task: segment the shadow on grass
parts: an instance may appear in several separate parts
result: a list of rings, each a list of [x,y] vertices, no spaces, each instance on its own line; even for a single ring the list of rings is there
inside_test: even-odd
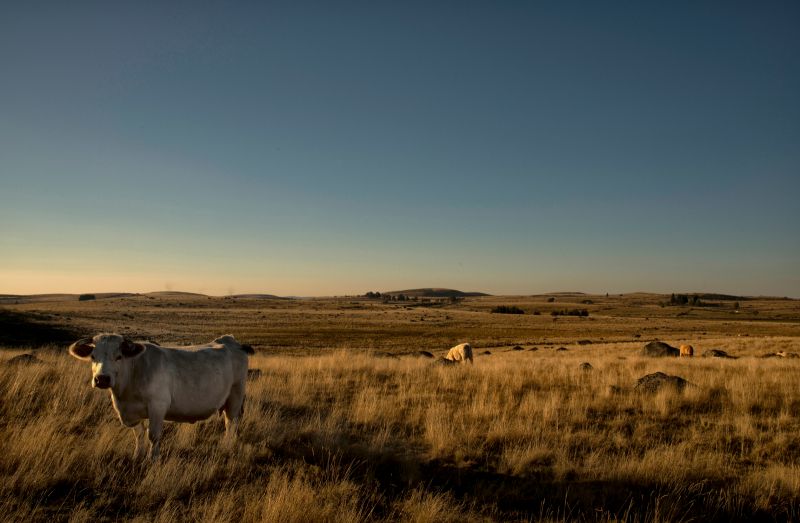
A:
[[[377,488],[388,499],[394,499],[411,489],[420,488],[432,492],[446,493],[474,508],[481,507],[487,517],[505,520],[537,520],[543,518],[586,521],[607,520],[641,521],[697,521],[716,522],[745,521],[796,521],[800,513],[800,507],[786,504],[773,504],[768,511],[756,506],[755,500],[738,500],[733,504],[724,502],[731,495],[725,488],[729,482],[722,480],[700,480],[676,487],[652,482],[648,483],[620,480],[589,480],[577,478],[557,478],[550,467],[539,467],[528,476],[515,476],[475,467],[462,467],[446,460],[416,461],[410,452],[407,458],[389,452],[376,453],[357,443],[328,450],[315,444],[313,438],[305,437],[286,444],[276,450],[272,458],[281,461],[296,459],[308,464],[326,467],[336,464],[346,469],[352,480]],[[378,506],[375,514],[379,516],[382,512]]]
[[[71,343],[80,336],[68,328],[49,323],[35,314],[12,311],[0,308],[0,346],[27,347],[36,347],[51,344],[58,344]]]

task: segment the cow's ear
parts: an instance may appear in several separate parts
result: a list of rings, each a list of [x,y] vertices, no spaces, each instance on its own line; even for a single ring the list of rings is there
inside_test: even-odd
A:
[[[95,346],[92,338],[82,338],[71,345],[68,350],[70,355],[81,360],[88,360]]]
[[[133,358],[138,356],[142,354],[146,349],[145,345],[141,343],[136,343],[126,338],[123,341],[120,347],[121,354],[127,358]]]

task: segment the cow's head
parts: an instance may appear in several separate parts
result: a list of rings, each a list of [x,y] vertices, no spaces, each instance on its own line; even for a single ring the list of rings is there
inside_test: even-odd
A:
[[[146,350],[146,346],[140,343],[136,343],[118,334],[101,334],[91,338],[84,338],[77,341],[69,347],[69,352],[72,356],[92,363],[92,387],[104,389],[114,387],[118,380],[121,368],[130,360],[140,355]]]

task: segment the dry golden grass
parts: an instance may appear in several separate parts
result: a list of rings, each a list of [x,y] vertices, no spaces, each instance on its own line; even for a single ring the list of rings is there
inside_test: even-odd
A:
[[[743,325],[706,327],[706,335],[671,322],[669,342],[691,341],[699,352],[713,346],[743,357],[739,359],[647,359],[638,355],[643,339],[594,340],[589,346],[575,341],[591,337],[578,319],[562,332],[566,351],[555,351],[560,344],[542,343],[536,316],[519,320],[466,309],[418,310],[373,310],[373,343],[361,345],[370,329],[357,325],[352,349],[346,349],[349,314],[338,318],[327,332],[340,331],[325,350],[302,356],[296,346],[287,353],[263,348],[250,362],[263,373],[250,383],[238,444],[232,451],[220,445],[224,425],[219,418],[196,424],[167,424],[160,462],[152,466],[132,461],[133,437],[115,418],[107,393],[89,388],[89,366],[66,356],[63,345],[37,350],[42,365],[0,365],[0,518],[11,521],[47,520],[222,521],[669,521],[800,520],[800,359],[761,359],[760,354],[782,350],[800,353],[800,338],[791,335],[737,336]],[[466,317],[473,332],[499,330],[505,322],[530,322],[530,331],[515,327],[522,336],[483,333],[485,344],[476,353],[475,364],[445,367],[411,354],[419,348],[435,348],[438,355]],[[682,376],[694,385],[681,394],[670,389],[646,396],[632,391],[637,377],[656,371]],[[391,339],[395,322],[409,329],[406,314],[447,315],[452,319],[405,336],[417,341],[402,348]],[[235,330],[199,325],[194,308],[170,310],[177,331],[204,332],[207,339],[227,330],[250,342]],[[246,307],[217,322],[242,325],[242,330],[273,340],[269,324],[260,331]],[[93,304],[80,322],[112,323],[131,310]],[[338,314],[333,301],[291,311],[294,302],[275,314]],[[520,343],[535,339],[540,350],[513,351],[509,346],[491,346],[492,355],[482,355],[490,341]],[[623,331],[616,315],[594,321],[602,332]],[[792,333],[793,322],[771,323],[772,334]],[[7,347],[0,356],[4,360],[22,351],[20,347]],[[581,362],[590,362],[595,370],[582,372]],[[67,305],[49,305],[49,315]],[[314,317],[310,329],[323,323]]]

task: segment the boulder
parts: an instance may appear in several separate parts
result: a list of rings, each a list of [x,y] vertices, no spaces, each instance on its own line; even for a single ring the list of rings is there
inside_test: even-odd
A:
[[[29,353],[24,353],[11,358],[6,362],[10,365],[33,365],[38,364],[43,362],[34,355]]]
[[[638,379],[636,384],[633,389],[638,392],[654,393],[665,387],[670,387],[681,393],[689,384],[686,380],[678,376],[674,376],[668,375],[662,372],[656,372],[644,376]]]
[[[679,349],[663,342],[657,341],[652,341],[645,345],[641,354],[648,357],[678,357],[680,353]]]
[[[510,349],[513,351],[521,351],[525,350],[524,348],[518,345]]]
[[[591,364],[587,362],[584,362],[580,364],[580,369],[585,372],[589,372],[593,370],[593,366]]]
[[[702,352],[702,357],[709,357],[729,359],[736,359],[739,357],[729,355],[726,351],[719,349],[710,349]]]
[[[777,351],[779,352],[763,354],[760,358],[790,358],[788,359],[800,358],[800,354],[790,352],[782,351]]]

